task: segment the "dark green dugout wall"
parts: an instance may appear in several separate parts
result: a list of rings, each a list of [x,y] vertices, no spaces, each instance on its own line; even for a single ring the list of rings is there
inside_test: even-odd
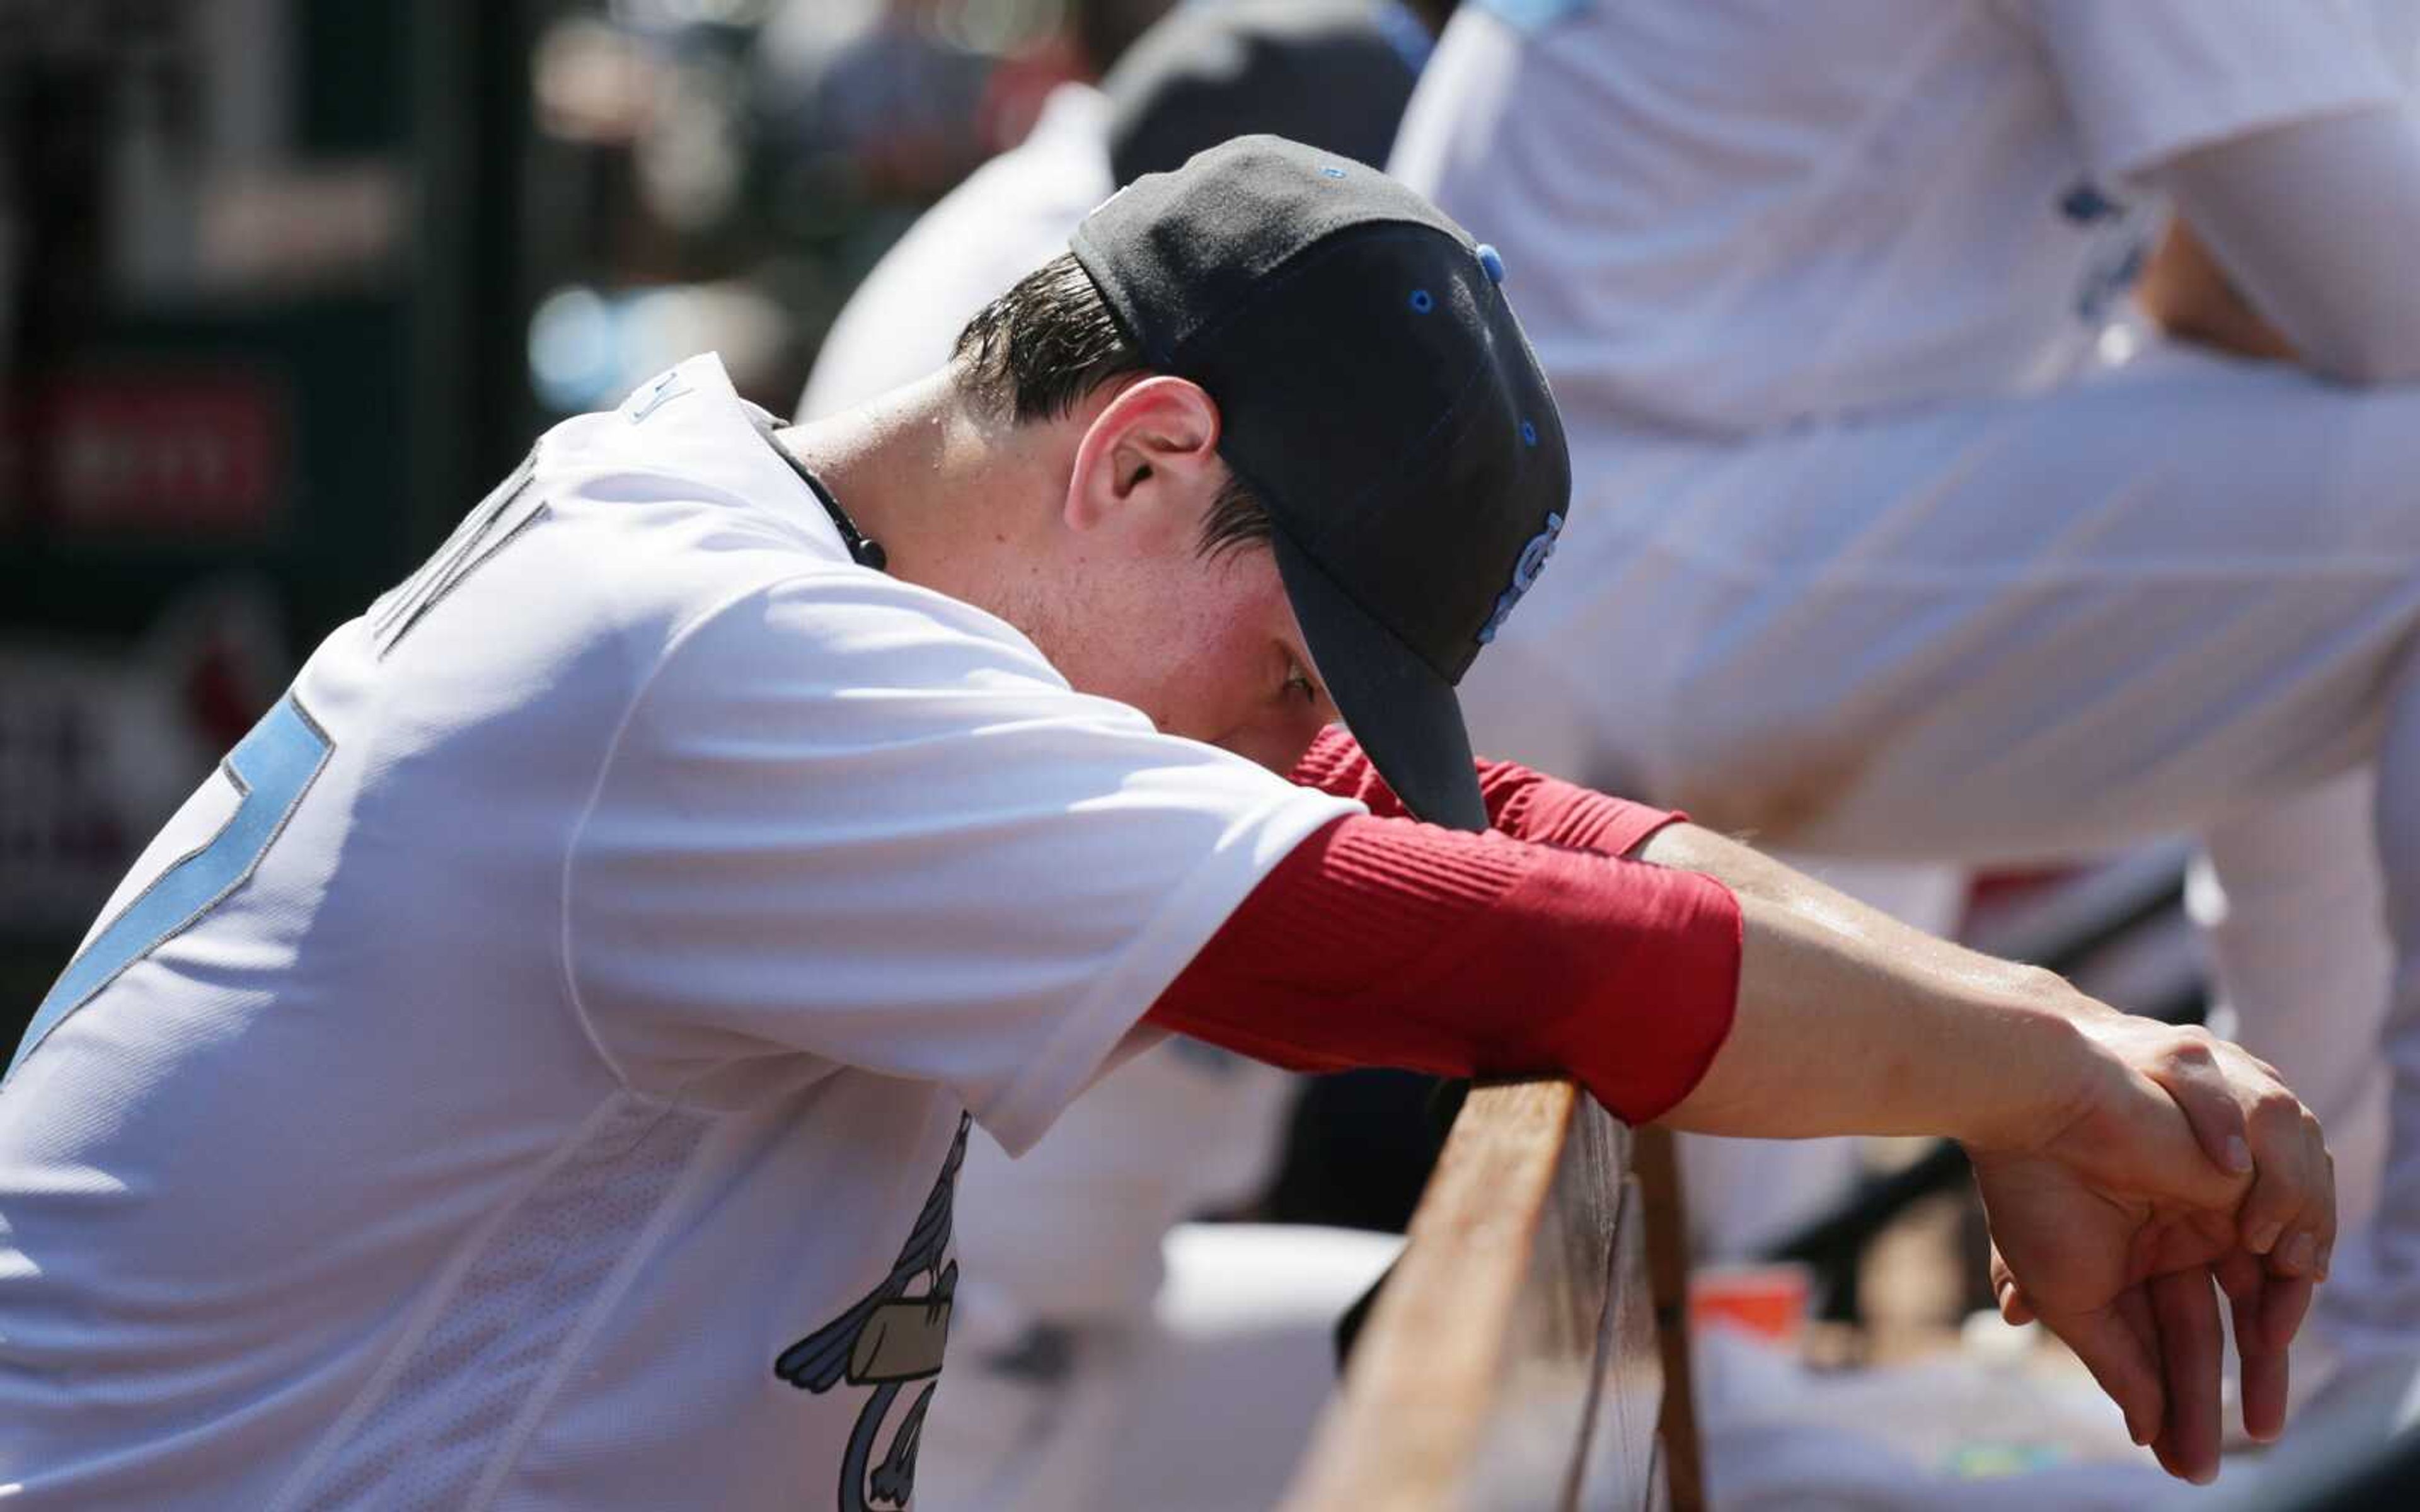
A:
[[[176,663],[177,604],[228,584],[274,628],[263,666],[281,669],[402,572],[522,453],[541,421],[527,391],[519,174],[527,159],[529,49],[539,6],[411,0],[104,0],[31,8],[32,23],[0,43],[0,183],[18,252],[0,272],[9,319],[0,371],[0,1033],[11,1041],[104,896],[97,856],[141,841],[103,791],[144,736],[110,711],[132,699],[146,717],[223,726],[259,694],[240,677],[198,714],[208,672]],[[153,767],[192,759],[181,739],[132,753]],[[118,807],[140,817],[171,778],[146,768],[147,788]],[[58,829],[61,804],[95,807],[82,830]]]

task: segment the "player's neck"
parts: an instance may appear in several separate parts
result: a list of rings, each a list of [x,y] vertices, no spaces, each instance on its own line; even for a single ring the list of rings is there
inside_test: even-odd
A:
[[[881,544],[891,575],[999,613],[1001,583],[1031,548],[1024,537],[1063,502],[1073,453],[1053,426],[995,423],[968,405],[945,371],[897,390],[845,413],[782,432],[778,440],[825,484],[864,536]]]

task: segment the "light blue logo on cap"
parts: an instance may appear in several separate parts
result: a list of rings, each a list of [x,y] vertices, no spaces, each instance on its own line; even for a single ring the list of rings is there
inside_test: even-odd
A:
[[[1513,609],[1536,580],[1554,550],[1563,521],[1561,515],[1549,513],[1545,526],[1526,543],[1515,563],[1509,587],[1497,597],[1490,617],[1475,638],[1482,645],[1491,643]]]

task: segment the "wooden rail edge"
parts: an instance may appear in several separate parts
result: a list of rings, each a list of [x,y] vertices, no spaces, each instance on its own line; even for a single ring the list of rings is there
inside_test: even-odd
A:
[[[1642,1201],[1626,1173],[1630,1134],[1566,1080],[1528,1080],[1476,1088],[1455,1122],[1411,1225],[1405,1250],[1379,1297],[1284,1504],[1292,1512],[1337,1508],[1426,1509],[1657,1504],[1665,1494],[1655,1436],[1665,1372],[1656,1350],[1656,1303],[1648,1281]]]

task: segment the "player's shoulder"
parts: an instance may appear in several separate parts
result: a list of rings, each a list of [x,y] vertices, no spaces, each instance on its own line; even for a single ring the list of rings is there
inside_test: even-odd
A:
[[[682,640],[713,622],[718,644],[761,643],[767,654],[929,661],[966,669],[977,661],[1054,680],[1057,674],[1021,632],[979,608],[856,563],[830,516],[773,439],[780,423],[737,396],[719,361],[710,354],[686,361],[636,389],[616,409],[568,421],[542,440],[535,464],[537,486],[551,495],[583,536],[579,548],[626,612]]]
[[[640,385],[615,409],[566,420],[540,438],[526,464],[532,488],[552,518],[566,588],[605,595],[632,614],[688,618],[712,603],[794,578],[859,572],[831,520],[772,441],[773,418],[738,397],[717,357],[709,353],[682,363]]]
[[[716,353],[688,359],[639,385],[613,409],[574,417],[541,437],[529,461],[539,491],[564,507],[585,505],[601,522],[644,528],[691,517],[664,510],[663,505],[720,505],[716,522],[737,527],[752,518],[811,554],[846,561],[845,548],[805,486],[774,446],[772,416],[739,397]]]
[[[936,591],[852,565],[799,567],[764,557],[721,574],[710,595],[698,595],[665,641],[651,697],[658,703],[692,696],[715,702],[735,694],[751,702],[775,688],[800,707],[826,706],[838,717],[846,704],[860,719],[873,704],[906,712],[921,699],[938,699],[957,707],[988,701],[1040,716],[1075,697],[1063,676],[1022,632],[986,610]]]

